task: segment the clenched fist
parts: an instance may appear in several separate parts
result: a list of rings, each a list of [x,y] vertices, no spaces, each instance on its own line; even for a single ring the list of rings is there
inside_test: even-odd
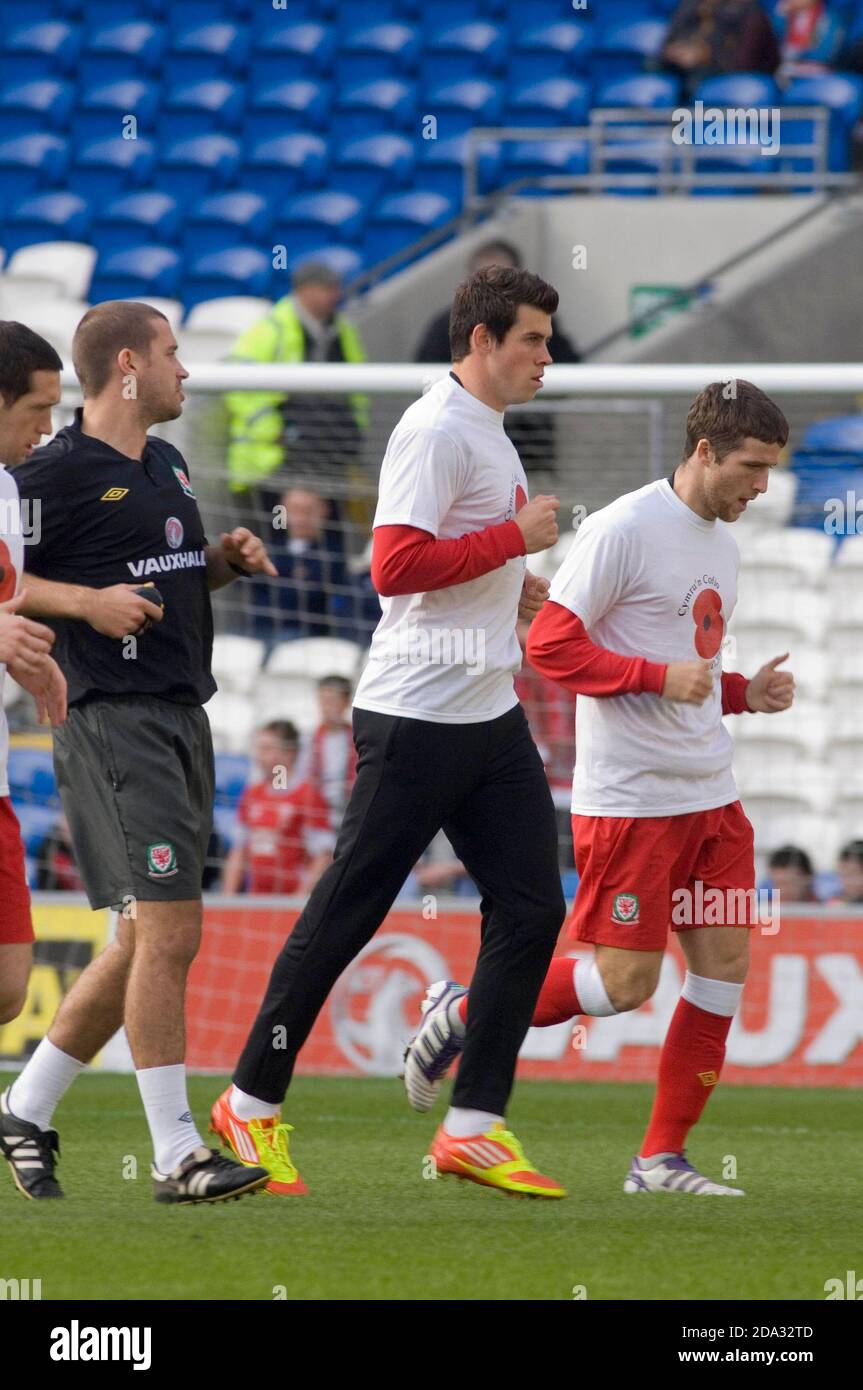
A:
[[[555,514],[560,505],[559,498],[547,495],[539,495],[525,504],[516,515],[515,520],[524,535],[526,553],[530,554],[545,550],[556,543],[559,534]]]
[[[704,660],[690,660],[692,661],[674,662],[668,664],[662,691],[662,698],[690,704],[702,705],[711,693],[713,686],[713,678],[710,672],[710,664]]]

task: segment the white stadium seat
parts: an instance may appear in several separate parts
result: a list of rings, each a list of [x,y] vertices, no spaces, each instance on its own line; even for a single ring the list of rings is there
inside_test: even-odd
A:
[[[177,333],[184,311],[182,302],[172,298],[154,296],[152,297],[138,299],[133,302],[145,303],[162,313],[168,320],[174,333]]]
[[[248,326],[267,315],[272,307],[272,300],[250,296],[226,296],[200,302],[190,310],[183,324],[183,330],[208,331],[238,336]]]
[[[745,746],[762,748],[768,756],[771,749],[782,746],[810,754],[817,758],[823,755],[830,732],[829,716],[825,705],[815,700],[796,699],[790,709],[773,714],[741,715],[735,718],[732,725],[736,748],[741,749]]]
[[[797,486],[797,476],[784,466],[771,470],[767,492],[749,504],[746,510],[734,525],[734,531],[742,550],[751,535],[761,530],[786,526],[792,513]]]
[[[74,333],[81,319],[89,307],[86,301],[61,298],[33,301],[31,295],[31,302],[27,309],[26,321],[29,327],[47,339],[63,358],[65,366],[71,365],[71,344]]]
[[[742,636],[744,629],[769,629],[785,634],[784,641],[791,645],[802,640],[817,643],[821,641],[828,611],[824,593],[790,584],[768,584],[748,585],[741,583],[738,600],[730,626],[730,633]],[[775,654],[788,648],[782,644]]]
[[[821,531],[789,527],[772,527],[763,529],[741,541],[740,548],[741,563],[740,584],[741,592],[749,584],[766,582],[770,584],[801,581],[809,585],[820,585],[829,571],[835,552],[835,540]]]
[[[248,694],[253,690],[263,663],[264,643],[257,639],[221,633],[214,638],[212,664],[212,672],[220,688],[242,694]]]
[[[329,675],[341,675],[353,680],[356,676],[363,650],[359,644],[342,639],[322,637],[299,639],[280,643],[272,651],[266,665],[267,676],[300,674],[315,679]]]
[[[6,267],[6,276],[16,281],[21,288],[28,284],[37,295],[41,287],[51,282],[58,284],[61,297],[86,300],[96,259],[96,250],[90,245],[68,241],[51,241],[22,247],[13,254]]]
[[[215,752],[248,753],[255,722],[255,713],[251,701],[246,697],[232,692],[218,691],[204,707],[210,721]]]
[[[320,721],[316,679],[300,675],[273,675],[266,672],[259,678],[254,697],[254,721],[256,726],[273,719],[286,719],[292,721],[304,733],[314,729]]]

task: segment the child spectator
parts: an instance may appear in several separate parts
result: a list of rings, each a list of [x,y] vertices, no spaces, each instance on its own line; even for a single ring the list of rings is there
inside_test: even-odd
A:
[[[858,839],[849,842],[841,849],[838,859],[837,870],[841,885],[839,897],[835,901],[847,904],[863,904],[863,840]]]
[[[819,901],[814,890],[814,870],[810,857],[805,851],[794,845],[786,845],[772,852],[768,861],[769,878],[772,889],[779,892],[780,903],[810,903]]]
[[[261,778],[244,789],[238,805],[239,835],[227,857],[222,880],[222,893],[235,894],[245,890],[254,894],[308,894],[330,862],[335,838],[330,827],[329,808],[318,790],[295,771],[299,745],[298,730],[289,720],[274,720],[259,728],[254,735],[253,761]]]
[[[823,0],[781,0],[774,18],[774,25],[781,44],[782,65],[780,75],[783,79],[795,76],[809,75],[825,71],[836,58],[843,40],[843,28],[837,16],[831,13]]]
[[[356,774],[356,755],[350,717],[352,686],[349,679],[336,675],[322,677],[318,682],[318,698],[321,721],[313,733],[305,766],[308,781],[329,807],[332,829],[337,830],[340,825]]]

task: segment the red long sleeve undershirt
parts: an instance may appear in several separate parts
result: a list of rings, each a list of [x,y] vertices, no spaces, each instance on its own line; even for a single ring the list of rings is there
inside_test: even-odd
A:
[[[582,620],[563,606],[548,600],[530,626],[527,643],[527,659],[536,670],[574,693],[599,697],[608,697],[628,693],[653,693],[661,695],[666,673],[666,664],[651,662],[642,657],[627,657],[608,650],[594,643],[588,636]],[[740,713],[748,709],[745,699],[747,678],[737,673],[722,673],[722,714]]]
[[[508,560],[525,554],[524,536],[516,522],[512,520],[453,539],[438,539],[423,529],[401,525],[376,526],[373,535],[371,575],[375,589],[383,597],[425,592],[471,581],[502,566]]]

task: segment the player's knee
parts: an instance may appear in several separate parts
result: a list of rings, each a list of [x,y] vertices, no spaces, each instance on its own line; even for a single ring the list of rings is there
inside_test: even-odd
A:
[[[604,980],[606,991],[612,1004],[617,1012],[627,1012],[637,1008],[652,997],[658,982],[658,972],[643,970],[634,970],[630,972],[618,974],[610,980]]]
[[[552,895],[548,900],[537,903],[530,912],[527,919],[529,930],[539,940],[545,940],[550,939],[556,942],[566,916],[566,904],[561,891],[560,899]]]

